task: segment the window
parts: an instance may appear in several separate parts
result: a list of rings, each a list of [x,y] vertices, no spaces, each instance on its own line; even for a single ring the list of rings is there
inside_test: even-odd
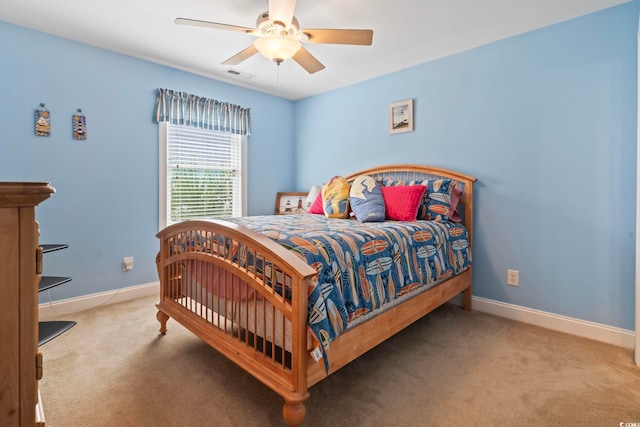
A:
[[[186,219],[211,219],[245,215],[245,203],[246,186],[245,161],[246,136],[231,134],[188,126],[176,125],[161,121],[159,128],[160,140],[160,207],[159,224],[160,228]]]

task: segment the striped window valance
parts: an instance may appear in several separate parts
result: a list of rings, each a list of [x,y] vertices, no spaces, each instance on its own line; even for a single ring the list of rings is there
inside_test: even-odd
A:
[[[154,121],[191,126],[240,135],[250,135],[250,109],[212,99],[167,89],[158,88],[157,93]]]

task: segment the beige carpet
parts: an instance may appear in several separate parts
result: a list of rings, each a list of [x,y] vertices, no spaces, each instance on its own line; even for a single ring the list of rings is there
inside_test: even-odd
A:
[[[640,423],[640,369],[633,365],[633,351],[476,312],[469,313],[447,304],[424,318],[335,374],[310,389],[305,426],[618,426],[622,423]],[[59,317],[77,321],[78,325],[60,337],[40,347],[44,357],[44,377],[40,383],[46,419],[50,427],[127,426],[281,426],[283,399],[171,320],[167,335],[159,338],[153,296]]]

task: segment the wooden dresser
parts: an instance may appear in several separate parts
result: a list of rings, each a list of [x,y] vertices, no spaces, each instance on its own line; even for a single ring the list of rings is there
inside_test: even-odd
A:
[[[36,418],[36,411],[42,416],[42,411],[38,409],[38,390],[37,381],[42,375],[42,359],[38,352],[38,287],[42,266],[41,261],[42,255],[38,243],[39,232],[35,216],[35,206],[52,195],[55,190],[47,183],[38,183],[0,182],[0,362],[0,426],[9,427],[44,426],[44,420]]]

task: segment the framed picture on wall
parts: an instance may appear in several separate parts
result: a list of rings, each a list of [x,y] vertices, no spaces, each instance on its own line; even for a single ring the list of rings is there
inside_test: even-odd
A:
[[[309,209],[306,200],[308,193],[306,192],[278,192],[276,199],[276,214],[279,215],[288,214],[305,213]]]
[[[389,133],[391,134],[409,132],[413,131],[413,99],[407,99],[409,100],[400,101],[389,105]]]

